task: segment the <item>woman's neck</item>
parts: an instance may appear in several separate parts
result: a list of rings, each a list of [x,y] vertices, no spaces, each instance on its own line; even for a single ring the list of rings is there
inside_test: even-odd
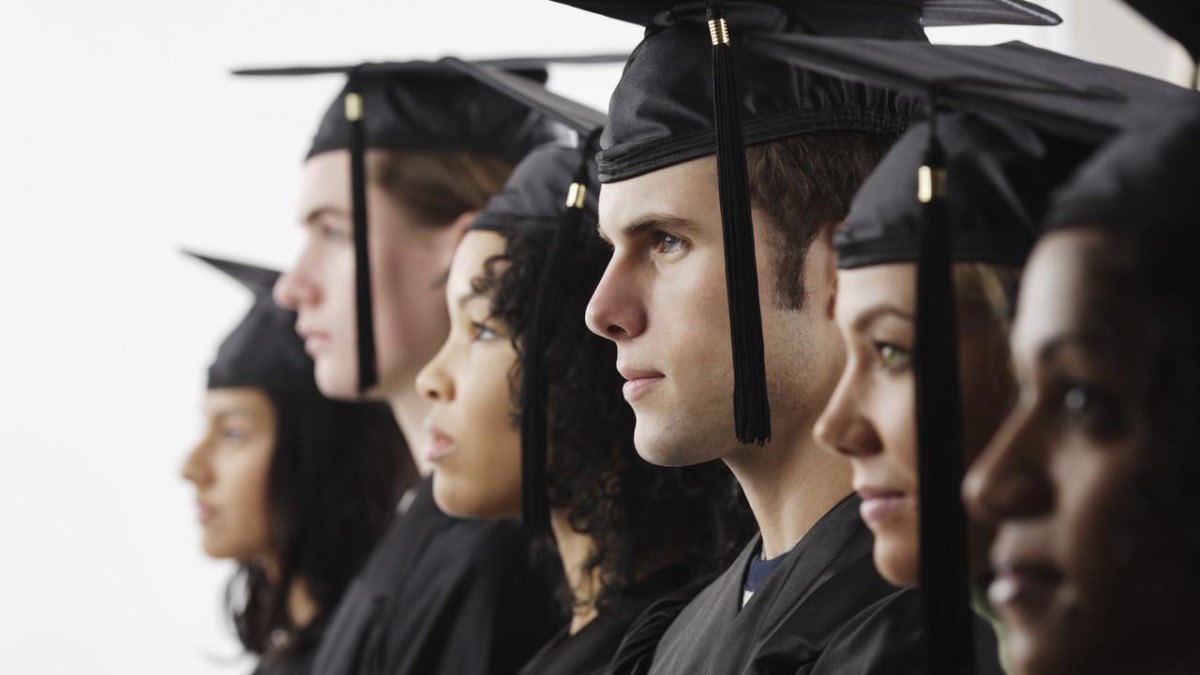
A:
[[[428,476],[432,471],[433,463],[425,457],[423,449],[425,444],[424,420],[430,408],[430,402],[418,393],[410,381],[405,391],[400,391],[388,394],[388,401],[411,454],[414,463],[421,477]]]
[[[577,532],[569,525],[566,509],[552,509],[550,521],[556,544],[563,566],[565,576],[573,598],[572,618],[568,631],[569,635],[575,635],[598,616],[595,601],[603,584],[597,569],[585,574],[584,565],[595,549],[595,543],[591,537]]]

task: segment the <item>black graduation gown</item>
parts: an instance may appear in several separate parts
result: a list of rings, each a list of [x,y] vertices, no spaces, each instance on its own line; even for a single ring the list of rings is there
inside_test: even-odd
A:
[[[688,584],[691,574],[685,565],[677,565],[659,571],[638,582],[623,595],[613,600],[606,609],[574,636],[569,636],[565,627],[533,657],[520,671],[520,675],[598,675],[606,671],[629,629],[652,604],[665,596],[677,592]]]
[[[310,675],[315,672],[313,668],[317,649],[317,645],[313,644],[302,650],[288,654],[286,658],[275,660],[265,658],[260,660],[252,675]]]
[[[684,609],[659,644],[650,673],[657,675],[816,675],[860,675],[866,673],[892,674],[910,672],[924,660],[918,643],[888,643],[892,610],[874,604],[899,592],[878,575],[872,559],[873,539],[858,515],[859,497],[850,495],[821,518],[742,609],[743,580],[750,557],[760,551],[760,536],[751,541],[730,569],[723,573]],[[844,652],[838,649],[843,641],[852,641],[858,650],[853,667],[843,667],[830,657]]]
[[[512,675],[566,620],[554,595],[553,578],[542,565],[533,564],[530,538],[517,522],[493,520],[460,520],[444,515],[434,503],[430,478],[417,485],[415,498],[406,512],[397,515],[364,568],[350,586],[328,626],[316,658],[315,672],[324,675]]]

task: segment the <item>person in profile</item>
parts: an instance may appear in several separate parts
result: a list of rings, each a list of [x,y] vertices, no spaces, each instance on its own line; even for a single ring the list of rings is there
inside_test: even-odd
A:
[[[351,403],[328,400],[317,391],[312,363],[293,327],[295,315],[278,307],[270,296],[277,272],[230,261],[198,255],[194,256],[242,283],[255,296],[252,308],[221,345],[209,371],[203,405],[204,431],[182,465],[182,476],[195,486],[204,551],[211,557],[236,561],[238,567],[226,591],[226,605],[242,647],[258,657],[257,675],[301,675],[313,672],[312,663],[327,620],[389,521],[404,480],[407,463],[402,436],[387,407],[376,403]]]

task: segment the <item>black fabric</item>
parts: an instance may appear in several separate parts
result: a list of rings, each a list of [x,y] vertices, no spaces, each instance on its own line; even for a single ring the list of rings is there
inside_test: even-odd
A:
[[[276,305],[271,294],[280,272],[242,263],[184,251],[188,255],[209,265],[239,282],[254,296],[254,303],[243,319],[219,346],[215,360],[208,369],[208,389],[230,387],[255,387],[294,392],[315,392],[312,361],[305,352],[303,342],[294,330],[296,314]]]
[[[316,659],[315,672],[325,675],[498,675],[514,673],[564,622],[549,573],[532,562],[530,540],[519,524],[507,521],[466,521],[445,516],[433,502],[431,479],[421,481],[411,506],[397,517],[336,610]]]
[[[820,658],[814,672],[892,675],[931,675],[927,667],[915,659],[897,660],[880,656],[886,652],[918,654],[922,648],[922,597],[919,589],[913,588],[900,591],[880,600],[862,612],[855,623],[839,633],[831,642],[831,646]],[[987,621],[977,616],[971,615],[971,631],[974,637],[975,675],[1004,675],[998,656],[999,652],[995,632]]]
[[[473,230],[493,231],[507,236],[513,232],[530,229],[554,230],[560,226],[567,212],[566,201],[569,189],[584,158],[580,147],[556,143],[543,146],[531,152],[516,168],[501,193],[491,198],[469,227]],[[591,169],[585,197],[584,218],[593,227],[597,221],[597,199],[600,185],[595,178],[594,162]]]
[[[781,566],[787,558],[796,549],[790,549],[789,551],[769,560],[763,560],[760,555],[752,556],[748,564],[743,589],[749,592],[754,593],[766,583],[775,570]]]
[[[1057,14],[1025,0],[856,0],[864,13],[886,11],[889,6],[901,6],[919,10],[923,16],[923,25],[932,27],[992,24],[1037,25],[1058,25],[1062,20]],[[658,13],[680,3],[663,0],[556,0],[589,11],[640,25],[648,25]],[[846,0],[765,0],[764,4],[772,4],[787,7],[828,4],[837,1],[847,5]]]
[[[687,585],[691,575],[686,565],[677,565],[659,571],[638,582],[624,594],[614,599],[608,607],[575,635],[568,635],[566,627],[541,649],[520,671],[520,675],[598,675],[605,672],[629,629],[650,605]]]
[[[837,505],[813,527],[786,561],[745,606],[741,607],[744,570],[761,545],[758,537],[749,544],[733,565],[695,598],[680,614],[660,642],[650,672],[656,675],[760,675],[784,673],[788,675],[909,672],[923,655],[910,644],[888,644],[882,631],[872,650],[857,661],[866,669],[845,670],[832,658],[823,658],[824,653],[837,654],[842,640],[870,635],[880,620],[870,607],[896,592],[875,570],[872,554],[873,539],[857,514],[860,500],[853,494]]]
[[[464,75],[452,66],[435,62],[410,62],[394,64],[366,64],[353,70],[360,81],[366,149],[466,152],[493,155],[515,162],[532,148],[558,137],[557,129],[527,107]],[[349,125],[343,105],[343,96],[339,95],[324,114],[307,156],[349,148]],[[537,82],[546,82],[547,72],[543,69],[517,71],[521,75]]]
[[[1013,120],[960,113],[942,113],[937,119],[938,134],[946,153],[948,181],[946,207],[950,224],[950,253],[953,261],[1022,266],[1039,232],[1053,190],[1068,178],[1090,147],[1047,138]],[[915,263],[917,259],[917,238],[923,215],[917,196],[917,172],[923,164],[930,128],[927,122],[914,127],[891,150],[856,195],[847,220],[835,237],[839,268],[848,269],[891,263]]]
[[[712,580],[712,576],[692,582],[676,591],[665,594],[646,608],[628,628],[607,670],[605,675],[645,675],[651,667],[655,652],[662,638],[681,612]]]
[[[1200,163],[1200,111],[1180,110],[1168,115],[1155,127],[1132,131],[1116,139],[1094,156],[1056,197],[1054,207],[1047,221],[1047,229],[1081,226],[1119,228],[1129,228],[1149,223],[1194,228],[1198,226],[1198,194],[1196,180]]]
[[[923,40],[919,10],[889,5],[874,6],[869,14],[851,3],[837,6],[818,4],[790,11],[778,6],[749,2],[723,3],[736,55],[734,70],[742,106],[740,115],[746,147],[801,134],[826,130],[841,130],[897,136],[906,128],[920,103],[881,89],[809,73],[758,56],[740,47],[744,37],[760,32],[829,30],[833,35],[864,35]],[[609,103],[610,122],[603,135],[598,160],[601,182],[614,182],[715,153],[714,92],[710,42],[704,2],[683,4],[656,14],[648,24],[644,41],[634,50]]]
[[[1018,42],[989,46],[938,45],[870,39],[834,39],[802,35],[749,35],[749,49],[801,67],[830,75],[874,84],[924,98],[934,95],[939,104],[974,112],[1012,118],[1057,137],[1088,143],[1100,143],[1119,130],[1155,124],[1167,108],[1200,106],[1200,93],[1153,78],[1074,58]]]
[[[311,643],[304,648],[291,650],[284,658],[276,660],[262,658],[251,675],[312,675],[314,671],[314,666],[317,650],[317,643]]]

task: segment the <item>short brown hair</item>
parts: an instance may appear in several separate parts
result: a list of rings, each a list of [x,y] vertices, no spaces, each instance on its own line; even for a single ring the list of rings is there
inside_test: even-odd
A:
[[[513,170],[514,164],[498,157],[472,153],[452,152],[372,150],[367,153],[367,174],[372,183],[388,189],[398,200],[415,224],[436,227],[451,223],[463,213],[483,209],[489,197],[500,192]]]
[[[782,309],[798,310],[803,308],[806,295],[804,280],[804,262],[811,245],[818,235],[841,222],[848,214],[853,196],[894,142],[894,137],[839,131],[828,131],[796,136],[747,149],[747,169],[752,204],[768,216],[778,237],[775,258],[770,261],[775,275],[774,302]]]

